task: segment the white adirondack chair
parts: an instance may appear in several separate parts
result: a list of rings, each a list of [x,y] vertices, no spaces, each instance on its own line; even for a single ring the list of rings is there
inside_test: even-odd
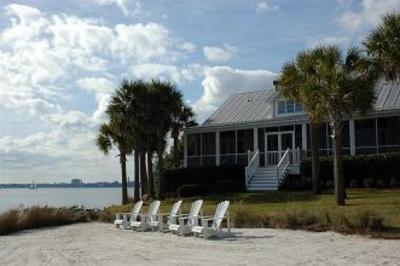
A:
[[[179,216],[178,221],[176,219],[169,224],[168,229],[174,233],[178,233],[180,235],[185,235],[190,232],[192,226],[197,225],[198,225],[199,213],[200,212],[202,208],[203,200],[198,200],[194,202],[193,201],[190,212],[189,214],[184,214]]]
[[[224,201],[219,203],[216,209],[215,215],[212,217],[202,217],[202,225],[198,225],[192,226],[191,231],[194,235],[200,236],[201,235],[207,238],[212,236],[216,236],[220,237],[226,234],[231,234],[230,219],[229,212],[228,210],[230,202],[228,201]],[[221,225],[224,218],[227,220],[227,227],[225,233],[223,230]]]
[[[118,213],[116,214],[116,218],[114,222],[117,228],[124,229],[129,229],[131,221],[136,221],[141,210],[143,203],[143,201],[138,201],[134,206],[131,213]]]
[[[171,224],[176,224],[177,222],[178,216],[179,218],[182,202],[182,200],[178,200],[180,201],[175,202],[172,208],[171,209],[170,213],[158,214],[158,219],[155,221],[150,222],[150,226],[154,229],[161,231],[163,231],[169,228],[167,227]],[[165,224],[165,222],[166,218],[167,220]]]
[[[130,225],[134,231],[136,229],[145,230],[151,227],[150,226],[151,222],[157,220],[157,215],[159,211],[160,203],[161,202],[157,200],[152,202],[149,206],[148,211],[146,215],[142,214],[139,214],[139,220],[137,221],[131,221]]]

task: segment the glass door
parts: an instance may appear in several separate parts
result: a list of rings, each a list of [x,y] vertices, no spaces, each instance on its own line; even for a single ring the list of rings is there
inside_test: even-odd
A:
[[[292,151],[294,148],[294,132],[277,132],[275,133],[266,133],[265,142],[266,143],[265,148],[265,166],[273,166],[278,164],[282,156],[288,147]]]
[[[265,165],[268,166],[276,165],[279,161],[279,133],[268,133],[266,134],[265,157]]]

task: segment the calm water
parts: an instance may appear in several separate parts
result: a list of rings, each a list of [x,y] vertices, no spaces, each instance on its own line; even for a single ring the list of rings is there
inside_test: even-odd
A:
[[[57,207],[77,205],[83,205],[88,208],[102,208],[114,204],[121,204],[121,188],[40,188],[36,190],[22,189],[0,189],[0,213],[11,208],[17,207],[21,205],[27,206],[38,205],[46,205]],[[129,190],[133,190],[130,187]]]

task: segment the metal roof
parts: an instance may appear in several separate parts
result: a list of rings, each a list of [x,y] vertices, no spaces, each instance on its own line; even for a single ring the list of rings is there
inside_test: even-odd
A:
[[[256,91],[236,94],[229,97],[200,127],[208,127],[230,125],[247,123],[277,119],[274,116],[273,103],[276,98],[280,96],[280,92],[273,89],[265,89],[267,90]],[[375,89],[377,98],[374,107],[376,111],[385,111],[399,109],[400,111],[400,83],[388,82],[378,82]],[[288,117],[278,119],[290,119],[289,115]]]
[[[249,92],[232,95],[201,125],[203,127],[219,125],[232,124],[272,119],[273,115],[273,100],[272,100],[277,93],[272,89],[268,89],[266,90]]]
[[[384,82],[379,82],[376,86],[376,95],[375,110],[379,111],[380,110],[389,110],[400,109],[400,83],[396,82],[388,82],[382,81]]]

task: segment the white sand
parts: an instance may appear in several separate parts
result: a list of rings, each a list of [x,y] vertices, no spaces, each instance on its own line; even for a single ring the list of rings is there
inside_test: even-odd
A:
[[[320,233],[271,229],[234,229],[235,237],[221,240],[207,240],[191,237],[180,237],[167,233],[122,231],[108,224],[94,223],[88,223],[47,229],[27,231],[8,236],[0,237],[0,265],[150,265],[288,265],[400,265],[400,240],[382,240],[370,239],[358,236],[346,236],[330,232]]]

